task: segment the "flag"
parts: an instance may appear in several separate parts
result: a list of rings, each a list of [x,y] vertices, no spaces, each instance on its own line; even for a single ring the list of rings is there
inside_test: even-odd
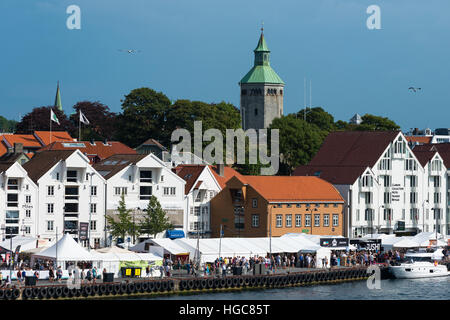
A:
[[[53,121],[57,123],[59,125],[60,125],[59,121],[52,109],[51,110],[51,118],[50,116],[51,121]]]
[[[61,112],[63,110],[62,107],[60,91],[59,84],[59,80],[57,86],[57,91],[56,93],[54,107],[58,108]]]
[[[89,120],[87,119],[81,111],[80,109],[80,122],[84,123],[85,124],[90,124]]]

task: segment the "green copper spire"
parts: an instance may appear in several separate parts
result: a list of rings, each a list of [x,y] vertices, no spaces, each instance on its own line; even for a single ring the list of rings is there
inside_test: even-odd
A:
[[[258,44],[254,51],[255,58],[254,59],[254,66],[242,79],[239,83],[264,83],[285,84],[282,80],[270,66],[270,51],[266,43],[263,32],[263,28],[261,28],[261,34],[259,39]]]
[[[54,106],[57,108],[61,111],[63,111],[62,106],[60,92],[59,86],[59,82],[58,80],[57,86],[57,90],[55,100]]]

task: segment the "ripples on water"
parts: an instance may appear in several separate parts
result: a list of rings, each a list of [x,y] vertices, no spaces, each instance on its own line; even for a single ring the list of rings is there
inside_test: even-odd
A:
[[[139,300],[143,299],[184,300],[330,300],[334,299],[343,300],[364,300],[368,299],[403,300],[419,299],[428,300],[450,300],[450,277],[426,279],[407,279],[385,280],[381,280],[381,289],[375,289],[371,290],[367,288],[366,281],[351,282],[339,284],[322,285],[306,287],[300,287],[277,289],[243,291],[212,293],[189,295],[177,295],[153,298],[138,298]]]

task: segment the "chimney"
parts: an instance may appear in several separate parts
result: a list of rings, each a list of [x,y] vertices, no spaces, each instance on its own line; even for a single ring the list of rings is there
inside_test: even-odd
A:
[[[90,140],[90,144],[92,145],[95,145],[95,142],[93,138]]]
[[[108,141],[105,137],[104,142],[103,140],[104,145],[108,145]]]
[[[216,171],[219,176],[223,177],[224,175],[224,164],[222,163],[218,164],[216,166]]]
[[[14,154],[24,153],[23,152],[23,144],[21,143],[14,143]]]

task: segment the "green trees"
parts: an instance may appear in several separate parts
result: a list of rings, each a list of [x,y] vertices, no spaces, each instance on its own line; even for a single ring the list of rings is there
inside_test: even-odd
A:
[[[290,115],[274,119],[269,129],[279,129],[280,168],[279,174],[291,174],[292,172],[297,166],[307,164],[319,149],[324,139],[329,131],[323,130],[316,125],[304,121],[293,114],[288,114]]]
[[[157,198],[153,194],[150,199],[142,221],[139,226],[140,234],[150,234],[155,238],[157,234],[166,230],[174,228],[173,226],[169,221],[164,210],[162,208]]]
[[[75,128],[74,124],[68,120],[67,116],[63,112],[56,108],[49,106],[46,107],[41,107],[35,108],[30,112],[25,115],[22,119],[16,126],[16,133],[30,134],[36,131],[50,131],[50,109],[52,109],[59,121],[60,125],[52,121],[52,131],[64,131],[73,132]]]
[[[15,131],[15,128],[17,124],[17,121],[13,120],[9,120],[2,116],[0,116],[0,132],[6,132],[10,133]]]
[[[125,199],[123,193],[119,202],[119,206],[117,210],[118,214],[116,217],[106,216],[108,225],[110,226],[110,232],[112,236],[116,240],[120,238],[125,242],[126,236],[139,236],[139,228],[136,228],[133,222],[130,209],[126,209]]]

